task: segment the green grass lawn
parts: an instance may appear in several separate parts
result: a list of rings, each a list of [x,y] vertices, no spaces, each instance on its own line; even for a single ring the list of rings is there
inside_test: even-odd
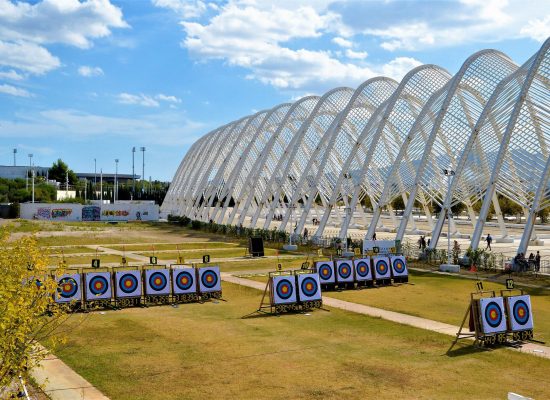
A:
[[[238,248],[212,249],[208,248],[200,250],[182,250],[181,253],[168,251],[164,252],[154,252],[161,259],[177,259],[178,255],[182,256],[186,259],[202,259],[203,255],[210,255],[212,262],[215,262],[215,258],[221,258],[244,257],[246,253],[246,248]],[[265,248],[265,256],[272,256],[277,254],[276,250]],[[135,253],[145,256],[149,256],[153,255],[153,251],[151,250],[146,252],[141,252]]]
[[[212,249],[220,248],[237,247],[239,243],[219,242],[185,242],[183,243],[166,243],[142,245],[138,244],[130,244],[122,246],[118,245],[110,246],[108,247],[117,250],[123,250],[123,248],[128,251],[150,251],[154,245],[155,250],[178,250],[176,249],[185,250]]]
[[[262,292],[224,282],[224,297],[229,301],[180,305],[177,309],[167,306],[144,309],[138,308],[85,315],[75,315],[68,324],[68,341],[56,354],[113,400],[198,399],[212,398],[221,399],[400,399],[504,399],[509,390],[538,399],[550,398],[550,387],[545,383],[550,373],[550,361],[501,348],[491,351],[474,351],[470,346],[460,347],[450,355],[445,355],[451,341],[451,337],[335,309],[328,311],[317,310],[310,313],[245,319],[240,317],[256,309]]]
[[[83,246],[63,246],[65,247],[60,248],[62,247],[48,248],[47,250],[50,255],[72,254],[83,253],[95,253],[96,250],[89,247]],[[102,249],[97,252],[102,253]]]
[[[94,255],[96,254],[91,254],[84,256],[66,256],[65,260],[68,266],[75,265],[79,265],[83,264],[91,266],[91,261],[95,258],[99,258],[102,263],[119,263],[121,260],[121,256],[116,255],[102,254]],[[60,263],[62,259],[61,255],[54,257],[49,257],[49,265],[56,265]],[[129,263],[135,263],[140,262],[136,259],[131,257],[126,257]]]

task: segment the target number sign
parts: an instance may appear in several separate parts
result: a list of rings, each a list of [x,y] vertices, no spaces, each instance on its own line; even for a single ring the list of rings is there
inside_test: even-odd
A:
[[[352,262],[351,260],[340,260],[336,262],[337,277],[337,281],[344,283],[354,282],[354,278]]]
[[[109,272],[96,272],[85,274],[86,290],[85,297],[86,301],[103,300],[112,298],[111,280],[111,276]]]
[[[342,249],[340,248],[339,247],[336,251],[336,253],[338,256],[342,256]]]
[[[483,298],[479,300],[480,304],[480,311],[483,333],[488,334],[505,332],[507,328],[506,321],[506,316],[504,312],[503,297],[493,297],[491,298]]]
[[[372,250],[374,254],[378,254],[380,251],[379,247],[375,246],[374,246]]]
[[[178,256],[178,263],[180,264],[184,264],[185,262],[184,257],[182,256]]]
[[[147,295],[170,295],[169,275],[169,271],[166,269],[155,269],[151,270],[145,270],[145,290]]]
[[[196,270],[193,268],[177,268],[172,271],[173,283],[173,287],[172,289],[174,294],[182,294],[195,293],[197,292],[196,277]]]
[[[277,266],[277,271],[282,271],[282,265],[280,262]]]
[[[203,263],[207,264],[208,263],[210,262],[210,255],[203,255]]]
[[[320,247],[317,251],[318,256],[321,257],[323,256],[323,249],[321,248]]]
[[[99,268],[100,266],[100,259],[92,259],[91,266],[93,268]]]
[[[506,288],[509,289],[514,289],[514,283],[513,279],[506,279]]]
[[[334,263],[331,261],[323,261],[319,262],[316,262],[316,269],[320,278],[320,282],[324,284],[331,283],[335,283],[336,279],[334,271]]]
[[[80,274],[65,274],[58,278],[57,279],[58,286],[57,291],[56,302],[61,303],[68,303],[68,302],[81,300],[81,294],[82,294],[80,285],[81,279]]]
[[[122,257],[121,260],[121,264],[125,265],[126,263],[127,265],[127,261],[126,257]]]
[[[153,265],[157,264],[157,258],[156,256],[152,256],[148,259],[150,260],[150,264],[154,264]]]
[[[319,275],[312,273],[307,274],[301,274],[297,276],[298,280],[297,285],[298,285],[299,297],[300,301],[306,301],[321,300],[321,290],[320,286]]]
[[[388,258],[383,256],[373,257],[373,264],[374,274],[376,279],[389,279],[391,276],[390,266],[390,262]]]
[[[293,276],[276,276],[272,278],[273,304],[289,304],[297,302],[296,283],[296,278]]]
[[[133,297],[137,297],[141,296],[141,279],[139,271],[118,271],[115,273],[116,289],[116,298]]]
[[[369,257],[366,258],[358,259],[357,258],[354,262],[355,266],[356,278],[357,281],[372,281],[371,266],[370,268],[371,261]]]
[[[515,331],[532,330],[534,326],[531,308],[530,295],[520,295],[518,296],[511,296],[507,298],[507,305],[508,317],[510,321],[511,330],[515,333]]]
[[[209,267],[199,268],[199,290],[201,293],[221,291],[221,281],[219,268],[220,267],[216,266]]]
[[[302,263],[301,268],[302,270],[306,270],[309,269],[309,262],[305,261],[307,262]]]
[[[361,249],[358,247],[354,249],[354,254],[357,256],[361,255]]]

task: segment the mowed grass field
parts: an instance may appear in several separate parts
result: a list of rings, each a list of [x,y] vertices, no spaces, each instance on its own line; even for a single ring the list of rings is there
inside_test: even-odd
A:
[[[546,381],[550,372],[550,361],[500,348],[492,351],[475,351],[470,347],[460,347],[450,355],[445,354],[452,338],[438,334],[335,309],[329,311],[317,310],[310,313],[242,319],[243,315],[256,309],[261,297],[261,291],[223,283],[224,297],[227,301],[180,305],[177,309],[167,306],[144,309],[139,308],[74,316],[68,324],[68,342],[56,354],[113,400],[198,399],[212,398],[219,399],[399,399],[504,399],[509,390],[539,399],[550,398],[550,388]]]

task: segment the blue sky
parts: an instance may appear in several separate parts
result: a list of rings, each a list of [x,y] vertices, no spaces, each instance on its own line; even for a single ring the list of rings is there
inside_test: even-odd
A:
[[[78,172],[93,172],[95,159],[104,172],[114,172],[116,157],[119,161],[119,173],[132,173],[132,147],[136,145],[136,173],[141,174],[141,146],[145,146],[145,176],[170,181],[189,146],[198,138],[216,127],[254,112],[310,94],[319,94],[338,86],[355,87],[373,76],[384,75],[399,79],[411,68],[426,63],[438,64],[454,74],[469,55],[484,48],[495,48],[507,54],[518,64],[525,62],[550,34],[550,2],[531,0],[394,1],[346,0],[49,0],[27,1],[0,0],[0,165],[12,165],[14,147],[18,149],[18,165],[29,162],[27,154],[32,153],[35,165],[47,166],[60,157]]]

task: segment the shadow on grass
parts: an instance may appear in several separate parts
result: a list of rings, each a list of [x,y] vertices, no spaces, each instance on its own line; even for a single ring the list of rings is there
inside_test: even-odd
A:
[[[447,351],[444,355],[451,358],[470,355],[479,353],[492,351],[492,349],[488,348],[483,348],[474,346],[472,342],[472,344],[468,346],[463,346],[456,348],[456,346],[453,350],[452,348]]]

